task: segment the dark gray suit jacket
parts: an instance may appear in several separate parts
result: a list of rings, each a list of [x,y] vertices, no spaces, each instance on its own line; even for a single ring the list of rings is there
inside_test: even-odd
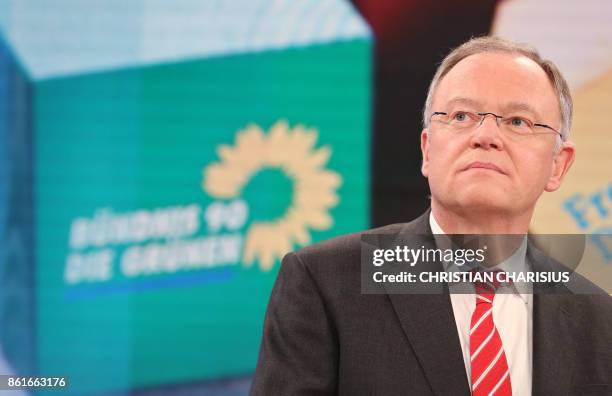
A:
[[[250,395],[471,395],[449,295],[361,294],[360,234],[351,234],[313,245],[286,256],[283,260],[267,309],[259,359]],[[533,304],[533,395],[612,395],[612,298],[608,295],[577,295],[558,290],[548,294],[535,294]],[[422,235],[419,243],[427,247],[435,247],[428,219],[429,211],[413,222],[383,227],[368,233],[388,233],[409,232]]]

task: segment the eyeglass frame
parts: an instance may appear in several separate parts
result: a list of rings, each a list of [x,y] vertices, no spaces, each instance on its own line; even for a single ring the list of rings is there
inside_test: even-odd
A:
[[[460,111],[456,111],[459,112],[469,113],[476,114],[481,116],[480,122],[478,124],[479,127],[483,123],[486,116],[491,115],[495,117],[496,123],[499,126],[498,120],[503,120],[507,118],[491,112],[480,112]],[[552,127],[546,124],[538,123],[532,123],[533,126],[537,126],[549,129],[557,133],[563,142],[563,134]],[[430,123],[432,118],[434,115],[444,115],[449,116],[449,113],[445,112],[433,112],[428,119]],[[530,122],[532,120],[527,120]],[[513,117],[508,117],[511,118]]]

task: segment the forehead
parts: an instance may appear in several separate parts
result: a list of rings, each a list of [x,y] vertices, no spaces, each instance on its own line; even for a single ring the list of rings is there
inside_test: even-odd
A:
[[[434,95],[434,110],[438,111],[437,107],[446,105],[457,97],[467,98],[483,107],[477,110],[490,111],[502,111],[510,105],[523,104],[534,109],[538,116],[548,118],[559,117],[558,101],[554,89],[545,72],[536,62],[522,55],[499,53],[480,53],[465,58],[456,64],[440,81]]]

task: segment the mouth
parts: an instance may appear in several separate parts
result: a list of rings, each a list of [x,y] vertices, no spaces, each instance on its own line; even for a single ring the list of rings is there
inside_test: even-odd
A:
[[[500,168],[494,164],[492,163],[475,161],[471,163],[464,168],[463,167],[462,171],[475,170],[487,170],[496,172],[505,175],[507,174]]]

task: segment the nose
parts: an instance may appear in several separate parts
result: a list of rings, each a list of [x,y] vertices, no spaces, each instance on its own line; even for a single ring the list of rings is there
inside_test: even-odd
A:
[[[501,138],[501,131],[499,125],[499,119],[494,113],[484,113],[480,122],[471,137],[470,144],[472,148],[481,148],[487,150],[491,149],[495,150],[499,150],[503,149],[503,141]]]

